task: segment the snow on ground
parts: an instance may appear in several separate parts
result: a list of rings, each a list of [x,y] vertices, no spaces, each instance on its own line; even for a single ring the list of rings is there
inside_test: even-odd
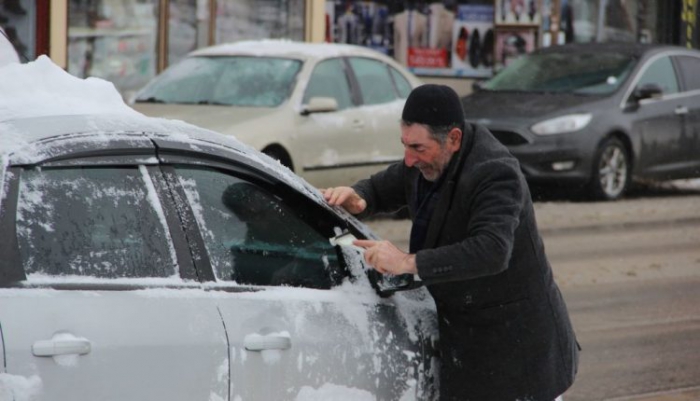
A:
[[[0,401],[31,401],[36,399],[40,393],[42,388],[42,380],[37,376],[25,377],[7,374],[5,373],[0,373]]]

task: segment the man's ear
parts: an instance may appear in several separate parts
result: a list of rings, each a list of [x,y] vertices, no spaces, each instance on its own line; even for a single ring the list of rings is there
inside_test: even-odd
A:
[[[461,146],[462,135],[463,135],[462,131],[458,128],[454,128],[447,134],[448,144],[450,150],[455,151],[459,150]]]

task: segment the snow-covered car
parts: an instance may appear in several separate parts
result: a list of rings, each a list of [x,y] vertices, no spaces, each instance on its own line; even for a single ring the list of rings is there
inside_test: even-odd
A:
[[[178,119],[225,134],[231,135],[278,160],[317,187],[347,185],[403,158],[399,122],[405,99],[413,88],[421,83],[419,79],[392,59],[372,49],[352,45],[321,43],[303,43],[281,40],[259,40],[224,44],[195,51],[157,76],[135,96],[131,106],[145,115]]]
[[[232,138],[179,121],[146,117],[126,106],[112,85],[100,79],[75,79],[42,55],[37,61],[2,67],[1,94],[0,104],[0,400],[120,400],[210,400],[433,400],[437,391],[435,310],[426,290],[395,292],[390,278],[380,277],[365,265],[360,252],[339,238],[377,238],[366,226],[341,210],[329,207],[313,187],[270,158]]]

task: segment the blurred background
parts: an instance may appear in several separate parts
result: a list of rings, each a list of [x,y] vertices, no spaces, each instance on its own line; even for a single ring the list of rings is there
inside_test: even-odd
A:
[[[285,38],[298,41],[349,43],[370,47],[394,58],[426,82],[443,83],[453,86],[461,95],[469,94],[474,79],[486,79],[520,55],[538,48],[573,42],[598,42],[615,41],[675,44],[697,49],[699,43],[696,25],[698,12],[695,0],[453,0],[434,1],[386,0],[381,1],[327,0],[2,0],[0,7],[0,24],[23,59],[31,60],[44,53],[72,74],[81,77],[95,76],[109,80],[127,98],[165,68],[193,50],[211,45],[246,39]]]

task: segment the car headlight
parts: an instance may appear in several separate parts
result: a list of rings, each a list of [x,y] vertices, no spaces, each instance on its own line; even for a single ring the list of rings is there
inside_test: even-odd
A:
[[[573,114],[559,117],[543,121],[536,124],[531,127],[532,132],[538,135],[550,135],[574,132],[583,128],[591,121],[592,115],[587,113],[585,114]]]

